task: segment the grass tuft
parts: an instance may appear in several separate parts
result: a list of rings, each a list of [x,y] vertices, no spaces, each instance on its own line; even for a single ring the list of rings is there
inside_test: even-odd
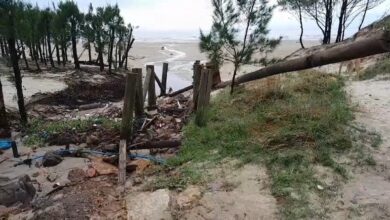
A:
[[[369,67],[365,70],[363,72],[359,77],[360,80],[367,80],[375,78],[375,77],[380,75],[384,76],[386,75],[390,75],[390,58],[386,58],[384,59],[379,61],[373,65]]]

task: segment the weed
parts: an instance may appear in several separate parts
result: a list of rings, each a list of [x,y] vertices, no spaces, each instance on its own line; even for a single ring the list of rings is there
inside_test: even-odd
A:
[[[45,144],[49,137],[53,135],[72,131],[73,132],[85,132],[96,124],[108,129],[120,130],[120,123],[115,121],[104,118],[92,118],[84,120],[74,120],[52,121],[46,121],[38,119],[32,120],[29,125],[26,132],[27,137],[23,142],[28,146],[41,146]]]
[[[390,59],[388,58],[381,60],[376,63],[373,65],[367,68],[359,78],[361,80],[368,80],[374,78],[379,75],[389,75],[390,73]]]

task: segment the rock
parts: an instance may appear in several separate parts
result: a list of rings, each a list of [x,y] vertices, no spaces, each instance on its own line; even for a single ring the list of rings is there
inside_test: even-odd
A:
[[[118,172],[118,168],[115,166],[114,166],[111,164],[104,162],[102,158],[93,158],[92,161],[92,166],[96,171],[98,175],[104,175],[117,174]]]
[[[93,135],[91,135],[87,137],[86,142],[88,146],[95,145],[99,142],[99,138],[98,140],[97,136]]]
[[[47,152],[43,157],[42,161],[42,165],[45,167],[50,167],[55,166],[62,162],[63,158],[59,155],[54,153],[55,152]]]
[[[144,192],[135,194],[131,194],[126,197],[127,215],[127,219],[140,219],[159,220],[163,219],[165,220],[169,220],[173,219],[170,213],[169,208],[170,199],[169,190],[165,189],[161,189],[154,192]]]
[[[162,120],[166,123],[170,123],[172,121],[173,117],[171,116],[167,116]]]
[[[181,210],[190,208],[197,202],[198,202],[202,195],[200,190],[199,187],[193,186],[189,186],[186,190],[179,194],[176,198],[176,203],[177,207]]]
[[[37,177],[40,175],[40,172],[34,172],[32,175],[32,177],[36,178]]]
[[[28,204],[34,198],[36,191],[33,185],[32,185],[30,177],[27,175],[23,175],[25,176],[21,176],[18,180],[14,181],[6,180],[1,180],[0,185],[0,205],[7,206],[7,207],[12,205],[18,202],[20,202],[24,204]]]
[[[98,175],[96,169],[93,167],[89,167],[86,172],[86,176],[90,178],[96,177]]]
[[[73,168],[75,169],[70,170],[68,174],[68,179],[72,182],[82,182],[80,181],[84,180],[85,176],[86,176],[84,171],[82,169],[78,168]]]
[[[55,173],[49,173],[51,174],[47,175],[46,179],[50,182],[54,182],[58,177],[59,176]]]
[[[133,187],[134,186],[142,184],[143,181],[141,177],[134,177],[132,183]]]

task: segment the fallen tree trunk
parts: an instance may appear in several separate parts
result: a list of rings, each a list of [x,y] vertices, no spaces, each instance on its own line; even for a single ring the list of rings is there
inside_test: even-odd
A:
[[[139,143],[128,146],[127,150],[131,150],[150,149],[154,149],[173,148],[177,148],[181,146],[181,140],[165,140],[161,141],[155,141],[153,142],[151,141]]]
[[[335,44],[313,54],[289,60],[284,61],[265,67],[261,69],[241,76],[236,78],[235,85],[283,73],[298,71],[321,66],[365,57],[382,53],[390,52],[390,31],[379,31],[365,38],[349,42],[342,42]],[[222,88],[231,84],[231,81],[226,81],[218,84],[215,88]]]
[[[190,90],[193,89],[193,85],[189,85],[191,86],[188,86],[176,91],[169,94],[168,93],[168,97],[173,97],[180,94]]]

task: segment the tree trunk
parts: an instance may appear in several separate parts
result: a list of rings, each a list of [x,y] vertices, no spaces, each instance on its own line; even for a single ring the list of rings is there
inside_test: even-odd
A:
[[[89,62],[92,62],[91,48],[91,44],[89,40],[88,41],[88,54]]]
[[[76,32],[76,25],[74,21],[72,21],[71,24],[71,36],[72,34],[71,38],[72,42],[73,55],[75,67],[76,69],[80,69],[80,65],[78,60],[77,49]]]
[[[304,33],[303,25],[302,12],[301,7],[298,3],[298,8],[300,27],[301,32],[300,33],[300,39],[299,37],[300,44],[302,49],[305,49],[303,42],[303,31]]]
[[[42,46],[42,54],[45,66],[47,66],[47,62],[46,51],[45,37],[44,36],[41,44]]]
[[[41,43],[37,43],[37,47],[39,55],[39,56],[41,63],[45,63],[44,62],[42,54],[42,50],[40,44]]]
[[[278,74],[302,70],[320,66],[335,63],[351,60],[364,57],[382,53],[390,52],[390,42],[387,40],[390,39],[390,32],[382,31],[372,35],[368,38],[364,39],[360,39],[340,45],[329,47],[320,51],[316,51],[312,54],[299,58],[284,61],[274,64],[253,72],[240,76],[235,80],[234,84],[239,84],[259,79]],[[226,82],[223,82],[217,85],[216,88],[222,88],[232,84],[231,80]]]
[[[0,38],[1,53],[1,54],[4,58],[5,54],[5,50],[4,47],[3,40],[4,39]]]
[[[359,25],[358,30],[361,30],[363,24],[366,16],[367,11],[369,6],[370,0],[367,0],[363,14],[361,21]]]
[[[21,41],[22,56],[23,58],[27,69],[29,69],[29,65],[26,57],[25,49],[23,41]]]
[[[235,63],[234,70],[231,86],[231,89],[230,94],[233,94],[234,90],[235,83],[236,77],[236,76],[238,69],[239,66],[236,64]]]
[[[17,90],[18,104],[19,111],[21,118],[21,122],[23,125],[27,125],[27,115],[24,104],[24,100],[21,75],[18,63],[18,57],[17,52],[15,46],[15,35],[14,16],[14,12],[11,8],[9,15],[8,30],[9,37],[8,35],[8,44],[10,52],[13,69],[14,73],[16,90]]]
[[[103,49],[101,48],[100,47],[98,57],[100,68],[101,73],[103,70],[104,72],[104,66],[103,53]]]
[[[115,51],[115,57],[114,68],[117,69],[118,54],[118,44],[116,44]]]
[[[60,55],[59,51],[59,47],[57,43],[55,43],[55,47],[56,53],[57,63],[59,67],[61,64]]]
[[[127,45],[122,58],[121,60],[122,66],[125,61],[126,61],[125,69],[127,69],[127,63],[128,53],[131,48],[133,44],[135,39],[132,37],[133,29],[131,28],[130,27],[129,34]]]
[[[49,58],[51,66],[52,67],[54,68],[55,67],[54,63],[53,58],[51,47],[51,35],[48,23],[47,25],[47,46],[49,54],[48,53],[49,57]]]
[[[1,79],[0,82],[0,138],[9,138],[10,136],[10,132],[9,125],[6,113],[6,111],[3,94]]]
[[[342,3],[340,10],[339,21],[337,34],[335,42],[337,43],[338,42],[342,41],[343,30],[344,24],[346,13],[347,8],[348,0],[343,0]]]
[[[36,67],[38,71],[41,71],[38,61],[38,56],[36,50],[34,46],[32,46],[32,53],[33,59],[35,62]]]
[[[6,56],[9,56],[9,49],[8,44],[6,39],[3,39],[4,43],[3,42]]]
[[[114,42],[114,36],[115,32],[113,28],[111,30],[110,40],[109,49],[108,66],[109,64],[109,73],[111,73],[112,67],[113,52]]]
[[[63,66],[65,66],[67,61],[66,47],[66,42],[64,43],[63,41],[62,44],[61,48],[62,56],[62,60]]]
[[[68,50],[68,46],[67,45],[66,46],[67,42],[64,42],[64,48],[65,58],[64,56],[65,60],[65,64],[66,63],[69,61],[68,58],[68,52],[67,54]]]

